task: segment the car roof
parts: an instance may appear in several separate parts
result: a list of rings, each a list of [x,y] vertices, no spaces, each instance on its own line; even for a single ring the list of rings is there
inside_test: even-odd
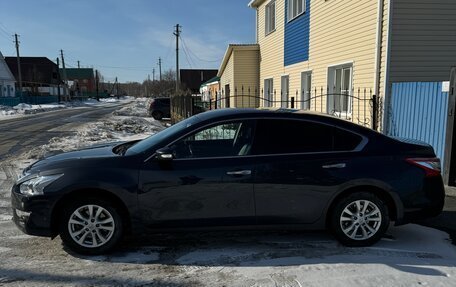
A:
[[[285,108],[226,108],[222,109],[211,110],[194,116],[201,122],[211,122],[217,120],[223,120],[245,118],[268,118],[275,119],[273,118],[290,119],[301,119],[312,120],[331,125],[337,126],[364,134],[365,135],[381,135],[381,134],[367,127],[356,124],[342,118],[317,112]]]

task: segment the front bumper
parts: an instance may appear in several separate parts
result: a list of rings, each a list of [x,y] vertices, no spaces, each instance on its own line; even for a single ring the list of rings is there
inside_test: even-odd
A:
[[[11,198],[13,213],[13,220],[17,227],[26,234],[38,236],[51,237],[56,236],[56,230],[53,230],[51,216],[55,200],[51,197],[43,195],[32,197],[28,197],[15,192],[15,186],[14,186],[11,194]]]

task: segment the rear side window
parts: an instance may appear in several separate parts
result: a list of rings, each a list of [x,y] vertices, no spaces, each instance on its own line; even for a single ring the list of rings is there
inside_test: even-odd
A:
[[[264,119],[265,120],[258,120],[255,134],[253,150],[253,154],[280,154],[303,153],[320,152],[343,151],[350,151],[354,149],[358,146],[362,139],[359,135],[354,134],[348,131],[327,125],[309,121]]]
[[[362,139],[362,137],[358,135],[348,131],[339,129],[340,128],[334,128],[334,151],[349,151],[353,150],[361,143]]]

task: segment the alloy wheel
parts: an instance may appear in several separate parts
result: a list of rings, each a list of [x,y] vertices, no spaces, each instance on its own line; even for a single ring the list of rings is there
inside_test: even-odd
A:
[[[88,248],[96,248],[102,246],[108,242],[113,235],[116,228],[114,218],[108,210],[100,206],[91,204],[93,205],[85,205],[78,208],[72,213],[68,221],[68,230],[71,237],[75,242],[81,246]]]
[[[340,216],[340,226],[343,233],[348,237],[354,240],[365,240],[370,238],[378,232],[382,223],[382,214],[380,208],[374,203],[368,200],[357,200],[348,204],[343,210]]]

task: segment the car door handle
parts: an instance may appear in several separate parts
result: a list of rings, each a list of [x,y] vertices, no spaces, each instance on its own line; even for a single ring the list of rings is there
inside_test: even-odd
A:
[[[251,170],[240,170],[238,171],[230,171],[225,174],[229,175],[233,175],[237,176],[244,175],[251,175]]]
[[[322,168],[327,169],[341,169],[346,167],[346,163],[336,163],[338,164],[323,165]]]

